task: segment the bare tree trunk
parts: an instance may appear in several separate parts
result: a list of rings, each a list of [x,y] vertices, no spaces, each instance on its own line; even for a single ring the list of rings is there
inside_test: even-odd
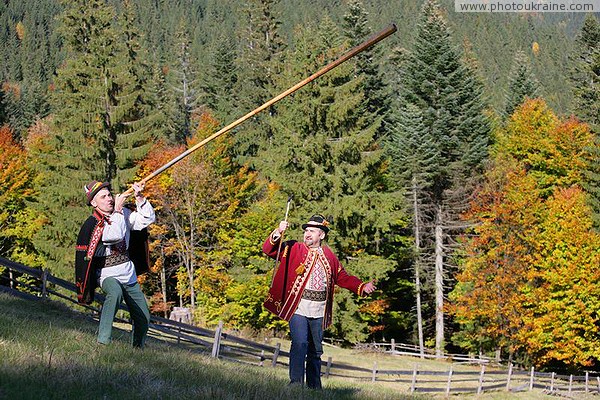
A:
[[[444,268],[443,265],[444,256],[443,247],[442,211],[442,206],[438,205],[435,218],[435,299],[436,307],[435,311],[436,317],[436,341],[435,348],[437,356],[442,356],[443,352],[444,338],[444,315],[443,308],[444,302],[443,279]]]
[[[165,308],[164,313],[165,318],[168,318],[169,309],[168,311],[167,307],[167,295],[166,278],[166,274],[164,266],[164,262],[161,268],[160,281],[161,279],[161,288],[163,303],[165,304]]]
[[[191,197],[188,203],[188,214],[190,230],[190,242],[189,251],[190,263],[188,271],[189,272],[190,290],[190,306],[192,310],[192,314],[195,309],[195,290],[194,286],[195,266],[195,237],[194,214],[195,212],[193,199]]]
[[[424,347],[423,328],[422,317],[421,294],[420,271],[421,266],[420,259],[421,255],[420,234],[420,226],[419,209],[417,195],[417,190],[416,177],[413,177],[412,181],[413,197],[413,211],[415,243],[416,254],[415,265],[415,290],[416,302],[417,322],[419,346],[421,358],[424,358]]]

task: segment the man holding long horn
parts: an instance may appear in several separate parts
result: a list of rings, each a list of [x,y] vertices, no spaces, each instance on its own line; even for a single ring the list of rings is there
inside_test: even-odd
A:
[[[76,269],[76,282],[79,303],[90,304],[93,300],[96,286],[100,286],[106,296],[101,313],[97,340],[99,344],[107,344],[111,342],[113,320],[122,300],[126,302],[133,322],[132,343],[134,347],[143,347],[146,339],[150,318],[147,302],[137,280],[137,275],[147,269],[147,247],[138,243],[139,233],[155,221],[155,214],[153,208],[143,195],[144,183],[134,183],[131,190],[135,195],[136,209],[132,211],[124,205],[129,195],[125,193],[113,196],[108,182],[93,181],[84,186],[87,205],[93,207],[92,215],[82,225],[77,240],[75,265]],[[135,235],[135,245],[132,239]]]
[[[375,289],[374,281],[362,282],[358,277],[349,275],[331,250],[322,244],[329,230],[329,222],[321,215],[314,215],[301,227],[304,231],[302,243],[292,240],[281,243],[283,235],[288,226],[288,222],[284,220],[269,236],[263,244],[263,252],[271,258],[275,258],[280,255],[279,266],[275,272],[273,282],[264,305],[272,313],[289,322],[290,332],[292,341],[290,351],[289,374],[291,384],[304,384],[306,375],[306,386],[317,390],[322,388],[320,380],[323,330],[331,325],[334,289],[335,285],[345,288],[361,296],[372,293]],[[279,252],[280,244],[284,250]]]

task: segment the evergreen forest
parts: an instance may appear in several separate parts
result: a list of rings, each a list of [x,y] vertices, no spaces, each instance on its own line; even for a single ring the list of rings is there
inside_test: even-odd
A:
[[[10,0],[0,3],[0,256],[74,280],[74,246],[80,226],[90,213],[82,187],[91,180],[110,181],[115,192],[121,192],[199,142],[288,89],[394,22],[398,31],[201,148],[149,182],[145,193],[157,212],[157,222],[150,227],[151,271],[139,277],[153,314],[167,316],[174,306],[190,308],[195,324],[212,328],[222,320],[227,328],[249,334],[287,334],[287,324],[263,309],[275,264],[262,253],[262,243],[283,218],[290,198],[288,239],[301,240],[301,226],[312,214],[324,214],[333,227],[326,241],[350,273],[378,283],[373,296],[360,298],[344,290],[336,290],[333,325],[325,335],[346,345],[389,339],[446,352],[498,355],[506,360],[548,371],[600,369],[600,21],[597,13],[457,13],[451,0],[370,1],[356,0]]]

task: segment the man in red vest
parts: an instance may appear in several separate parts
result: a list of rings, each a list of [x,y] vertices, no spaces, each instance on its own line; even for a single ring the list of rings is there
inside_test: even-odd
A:
[[[267,298],[264,304],[267,309],[288,322],[292,341],[290,352],[289,375],[292,384],[304,384],[305,373],[307,387],[315,389],[322,389],[320,378],[323,330],[331,326],[334,289],[335,285],[345,288],[361,296],[372,293],[375,289],[374,281],[366,283],[356,277],[348,274],[332,251],[321,244],[329,231],[329,223],[322,215],[313,215],[306,224],[301,225],[304,231],[302,243],[291,240],[278,244],[288,226],[287,221],[282,221],[266,240],[263,245],[263,252],[271,258],[276,258],[279,252],[279,266],[274,273],[274,278]]]

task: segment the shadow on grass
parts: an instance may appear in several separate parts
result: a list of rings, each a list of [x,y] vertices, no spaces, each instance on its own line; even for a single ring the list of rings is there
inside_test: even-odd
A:
[[[97,323],[88,315],[75,311],[58,302],[25,300],[0,293],[0,399],[66,399],[77,398],[100,399],[282,399],[399,399],[413,397],[380,392],[373,388],[348,382],[331,384],[328,380],[323,391],[287,386],[287,370],[252,366],[213,359],[204,354],[155,339],[143,350],[135,349],[129,345],[129,332],[115,329],[116,341],[106,346],[96,344]]]

